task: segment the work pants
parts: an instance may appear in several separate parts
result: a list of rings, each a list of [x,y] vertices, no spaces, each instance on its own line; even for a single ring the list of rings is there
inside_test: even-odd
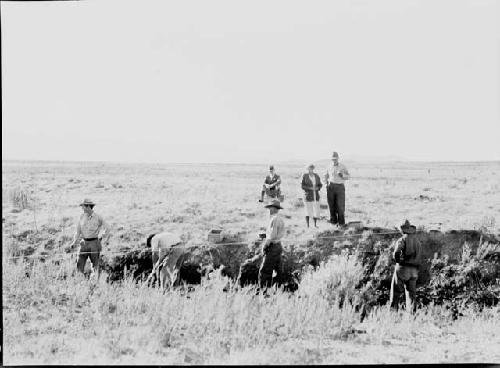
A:
[[[330,222],[333,224],[345,225],[344,210],[345,212],[345,188],[344,184],[338,184],[330,183],[327,188],[327,198],[330,214]]]
[[[95,272],[96,270],[99,274],[99,262],[100,252],[102,248],[100,240],[97,239],[88,241],[84,240],[80,243],[80,248],[78,256],[77,267],[78,271],[84,273],[85,265],[88,257],[89,257]]]
[[[390,297],[390,307],[397,310],[398,308],[401,296],[404,292],[406,301],[406,309],[415,312],[416,310],[416,284],[418,277],[418,266],[401,265],[397,264],[395,268],[391,284]]]
[[[280,242],[272,242],[264,252],[264,257],[261,265],[259,271],[258,279],[260,288],[263,288],[272,286],[272,277],[273,271],[276,271],[277,275],[276,279],[279,280],[281,276],[282,270],[282,246]]]
[[[159,258],[160,262],[166,261],[157,271],[156,276],[159,281],[161,288],[173,287],[180,279],[180,269],[184,261],[185,255],[185,248],[181,246],[174,246],[167,249],[161,249],[158,254],[153,254],[153,266]]]
[[[262,191],[266,194],[268,198],[273,198],[271,199],[278,198],[280,194],[280,189],[279,187],[275,187],[271,189],[269,189],[264,186]]]

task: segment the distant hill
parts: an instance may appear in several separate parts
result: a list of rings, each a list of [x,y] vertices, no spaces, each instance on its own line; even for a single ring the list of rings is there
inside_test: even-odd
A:
[[[408,160],[402,157],[398,156],[374,156],[352,155],[348,155],[350,156],[340,157],[340,160],[346,164],[351,163],[360,163],[367,164],[376,163],[380,164],[381,163],[404,162],[409,162]],[[288,165],[305,165],[310,162],[311,162],[318,166],[326,166],[331,162],[331,158],[324,158],[326,159],[314,160],[307,162],[304,160],[291,160],[278,162],[275,164]]]

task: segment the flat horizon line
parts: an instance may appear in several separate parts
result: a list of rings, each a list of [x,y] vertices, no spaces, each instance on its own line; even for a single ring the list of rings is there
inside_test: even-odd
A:
[[[269,165],[269,162],[164,162],[142,161],[112,161],[90,160],[58,160],[36,159],[8,159],[2,158],[2,162],[29,162],[52,163],[83,164],[87,163],[100,164],[111,164],[134,165],[140,164],[155,165],[163,165],[167,164],[178,165]],[[381,155],[380,159],[380,163],[500,163],[500,159],[482,160],[414,160],[401,158],[397,159],[388,159]],[[364,160],[361,158],[351,158],[349,156],[343,161],[363,163],[373,163],[377,161],[377,156],[369,160]],[[278,165],[301,164],[312,160],[302,160],[275,161],[273,164]],[[325,161],[330,159],[318,159],[312,161]]]

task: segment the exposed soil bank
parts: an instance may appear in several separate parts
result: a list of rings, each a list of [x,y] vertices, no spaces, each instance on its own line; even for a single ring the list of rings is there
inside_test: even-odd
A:
[[[342,252],[357,253],[365,266],[365,282],[374,281],[389,286],[393,268],[391,253],[392,244],[400,235],[392,229],[365,228],[354,231],[354,229],[330,231],[319,233],[311,240],[294,244],[286,243],[284,247],[283,260],[283,284],[293,282],[306,264],[316,266],[333,254],[338,254]],[[181,269],[181,280],[190,283],[199,283],[202,274],[208,269],[224,266],[224,273],[234,279],[239,276],[241,285],[257,282],[259,260],[245,264],[240,274],[240,266],[247,260],[259,252],[261,242],[257,239],[245,243],[240,235],[233,235],[216,244],[208,244],[187,250],[188,255]],[[423,246],[423,257],[424,261],[419,274],[418,285],[424,285],[430,281],[431,259],[447,257],[451,263],[458,262],[461,258],[464,244],[468,244],[472,253],[475,253],[480,243],[488,242],[494,244],[500,244],[500,237],[471,230],[455,230],[444,233],[437,231],[418,231],[417,235]],[[125,266],[137,278],[148,274],[152,268],[151,256],[148,249],[135,249],[126,254],[110,258],[103,258],[104,267],[109,274],[111,281],[122,279]]]
[[[419,287],[419,299],[421,303],[438,302],[455,299],[459,296],[476,296],[474,300],[480,300],[487,304],[496,304],[500,299],[500,236],[482,233],[474,230],[454,230],[443,233],[438,231],[418,231],[417,235],[423,246],[423,262],[417,283]],[[282,279],[278,280],[287,290],[294,291],[305,266],[317,266],[328,259],[331,255],[344,252],[357,255],[364,266],[364,274],[359,288],[365,305],[385,304],[389,297],[389,291],[394,265],[391,254],[394,241],[401,235],[393,229],[377,228],[365,228],[356,230],[352,229],[321,232],[310,240],[284,243]],[[243,285],[256,283],[261,259],[259,258],[252,262],[244,262],[260,253],[261,241],[256,237],[250,240],[243,234],[227,235],[220,243],[215,244],[207,243],[203,245],[186,249],[187,256],[180,272],[181,281],[191,284],[200,283],[202,275],[211,269],[223,267],[223,273]],[[101,264],[110,282],[119,281],[127,274],[137,279],[146,278],[152,271],[152,259],[150,250],[144,246],[116,248],[101,255]],[[60,247],[66,239],[59,239],[45,228],[43,232],[26,232],[12,236],[15,241],[16,255],[40,255],[44,259],[50,260],[52,252],[62,251]],[[480,244],[482,251],[489,244],[488,251],[468,263],[463,261],[465,248],[474,257]],[[124,239],[125,243],[143,244],[143,235],[133,233],[133,239]],[[65,249],[69,252],[77,249]],[[33,247],[37,243],[42,246]]]

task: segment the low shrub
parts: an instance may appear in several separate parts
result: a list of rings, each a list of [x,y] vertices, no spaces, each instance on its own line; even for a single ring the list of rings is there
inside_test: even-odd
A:
[[[315,269],[312,267],[306,269],[302,275],[298,290],[301,295],[316,296],[324,298],[331,303],[336,302],[343,303],[345,299],[349,299],[359,292],[356,288],[363,276],[363,267],[356,256],[348,254],[345,252],[340,255],[334,255],[329,258],[327,262],[323,262]]]
[[[423,304],[433,303],[439,305],[447,305],[458,313],[466,307],[474,306],[481,309],[487,306],[496,306],[500,300],[500,244],[482,243],[475,254],[472,254],[470,247],[465,243],[460,263],[450,263],[448,257],[441,258],[435,257],[431,265],[431,279],[429,284],[419,289],[419,297]]]

